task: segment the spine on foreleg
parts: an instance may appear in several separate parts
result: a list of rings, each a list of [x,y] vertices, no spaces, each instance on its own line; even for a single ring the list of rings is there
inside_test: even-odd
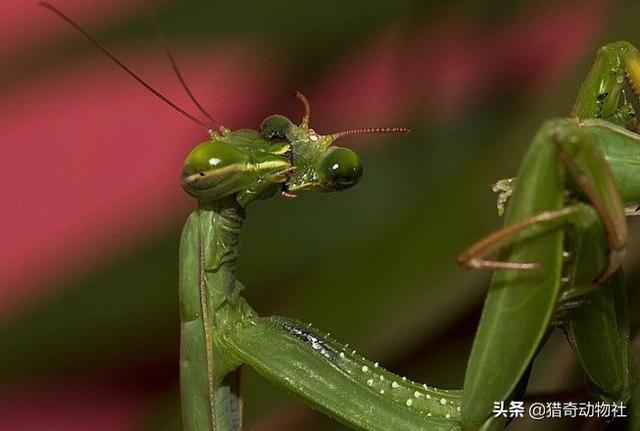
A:
[[[219,334],[226,350],[239,357],[238,359],[250,365],[270,380],[274,381],[300,396],[313,406],[341,421],[359,429],[379,431],[443,430],[458,430],[461,407],[461,396],[459,392],[438,390],[402,378],[359,356],[353,351],[315,330],[294,320],[279,317],[263,318],[254,317],[224,328]]]

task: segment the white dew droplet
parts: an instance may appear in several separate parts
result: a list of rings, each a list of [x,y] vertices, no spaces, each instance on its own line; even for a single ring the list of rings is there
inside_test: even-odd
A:
[[[398,388],[399,386],[399,384],[398,383],[394,381],[391,386],[393,387],[391,388]]]
[[[380,381],[384,381],[384,375],[380,375],[379,377]]]
[[[461,407],[459,405],[456,410],[459,412],[461,411]]]
[[[374,368],[375,366],[376,368],[379,366],[379,362],[375,362],[374,364]]]
[[[379,392],[380,394],[384,394],[385,392],[384,388],[383,390],[382,388]]]
[[[339,357],[344,359],[345,358],[345,354],[344,352],[340,352]]]
[[[428,412],[430,413],[427,413],[427,416],[430,417],[432,416],[432,413]]]
[[[445,417],[446,417],[448,420],[451,416],[448,412]]]
[[[402,380],[405,381],[408,379],[406,377],[402,377]]]
[[[440,402],[442,405],[446,405],[447,401],[446,399],[442,398],[440,401]]]
[[[373,379],[369,379],[368,381],[367,379],[367,385],[371,387],[372,385],[373,387]]]
[[[414,393],[414,397],[417,398],[419,398],[422,394],[420,392],[416,391]]]
[[[428,389],[428,386],[425,384],[423,384],[423,388],[426,389]]]
[[[407,399],[406,404],[407,406],[411,406],[413,404],[413,400],[411,399]]]
[[[367,367],[369,366],[363,365],[361,369],[363,373],[364,371],[365,373],[368,372],[369,368]]]
[[[354,355],[356,354],[356,350],[352,350],[351,354]]]
[[[427,394],[426,393],[426,398],[429,399],[431,399],[431,395]]]

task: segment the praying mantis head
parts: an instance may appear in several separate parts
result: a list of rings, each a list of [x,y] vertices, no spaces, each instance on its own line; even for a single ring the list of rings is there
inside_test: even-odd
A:
[[[350,149],[334,145],[335,141],[348,135],[374,133],[400,133],[409,131],[403,128],[380,128],[351,130],[325,135],[321,135],[309,127],[310,108],[306,97],[298,92],[297,96],[304,104],[305,112],[301,123],[297,125],[287,117],[278,114],[269,116],[263,120],[258,130],[244,129],[233,131],[223,128],[212,134],[212,139],[197,145],[188,155],[183,168],[182,185],[187,192],[198,199],[215,200],[236,193],[238,202],[244,205],[256,199],[269,197],[279,190],[285,197],[295,197],[298,191],[307,190],[324,192],[341,191],[358,184],[363,172],[362,163],[357,153]]]
[[[200,202],[210,202],[234,196],[240,205],[245,206],[251,201],[271,197],[279,190],[285,197],[295,197],[295,191],[310,190],[327,192],[344,190],[358,184],[363,172],[361,160],[354,151],[333,145],[336,140],[349,135],[360,134],[409,132],[404,128],[374,128],[349,130],[322,136],[309,127],[310,108],[307,98],[297,91],[297,96],[303,103],[305,110],[302,122],[297,125],[283,115],[273,115],[266,118],[257,130],[243,129],[233,131],[222,126],[213,131],[212,124],[218,124],[197,100],[187,85],[166,44],[165,48],[178,78],[192,102],[208,120],[207,124],[173,102],[145,81],[111,53],[100,43],[68,16],[49,3],[41,2],[41,6],[56,14],[79,32],[124,71],[170,107],[191,121],[209,131],[211,139],[195,146],[188,155],[183,165],[181,184],[184,190]],[[156,25],[157,33],[162,33]]]

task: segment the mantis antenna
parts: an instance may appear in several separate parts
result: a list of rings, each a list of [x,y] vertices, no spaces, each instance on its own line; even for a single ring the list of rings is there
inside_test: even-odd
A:
[[[161,42],[168,57],[174,71],[181,85],[193,103],[198,109],[210,122],[215,128],[219,128],[221,125],[218,121],[214,120],[212,116],[208,113],[197,99],[186,82],[168,45],[167,40],[160,26],[154,9],[152,4],[152,0],[146,0],[146,4],[149,16],[154,28],[156,35]]]
[[[302,127],[304,128],[308,128],[309,124],[310,116],[310,105],[308,100],[305,95],[300,92],[301,91],[296,91],[296,97],[303,103],[304,109],[304,114],[302,123]]]
[[[345,136],[359,134],[373,134],[396,133],[409,133],[411,129],[394,127],[395,128],[365,128],[342,131],[331,135],[334,141],[335,140]],[[310,105],[306,96],[299,91],[296,91],[296,97],[303,103],[304,111],[303,120],[301,126],[308,129],[310,117]]]
[[[336,140],[345,136],[360,134],[375,134],[398,133],[406,133],[410,132],[410,128],[404,128],[394,127],[392,128],[365,128],[349,130],[338,132],[331,135],[334,140]]]
[[[163,101],[173,109],[192,121],[210,131],[210,126],[209,126],[180,107],[147,83],[139,76],[129,68],[125,64],[112,54],[100,43],[78,24],[61,11],[49,3],[45,2],[39,2],[39,5],[49,10],[57,15],[69,24],[79,32],[87,39],[98,49],[102,52],[128,74],[154,95]]]

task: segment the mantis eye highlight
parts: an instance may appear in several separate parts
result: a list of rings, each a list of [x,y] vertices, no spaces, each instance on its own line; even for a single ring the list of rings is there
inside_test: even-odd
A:
[[[281,115],[272,115],[263,120],[260,126],[259,131],[260,134],[264,139],[272,141],[290,141],[289,137],[293,127],[293,123],[288,118]]]
[[[181,178],[181,183],[185,191],[191,195],[200,198],[207,197],[222,196],[225,191],[232,190],[236,185],[236,181],[242,178],[242,169],[247,165],[248,159],[245,152],[225,142],[213,140],[201,143],[194,147],[187,157],[184,163]]]
[[[322,181],[329,190],[342,190],[357,184],[361,177],[363,172],[362,164],[358,155],[350,149],[338,147],[333,147],[328,150],[327,154],[321,162],[319,175]]]

